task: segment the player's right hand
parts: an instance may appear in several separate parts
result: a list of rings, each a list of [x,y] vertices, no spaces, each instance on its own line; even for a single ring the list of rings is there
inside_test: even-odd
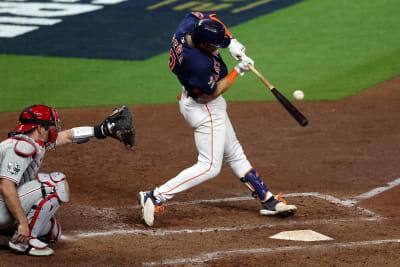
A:
[[[245,71],[249,71],[248,63],[254,66],[254,61],[250,58],[245,55],[241,58],[241,62],[236,65],[235,68],[238,73],[243,76]]]
[[[28,241],[30,236],[30,232],[28,224],[19,224],[17,230],[17,234],[13,237],[13,241],[19,243],[24,243]]]

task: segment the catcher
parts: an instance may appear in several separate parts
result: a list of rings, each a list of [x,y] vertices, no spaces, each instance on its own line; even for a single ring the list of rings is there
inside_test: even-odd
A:
[[[43,105],[32,105],[22,111],[19,118],[20,122],[14,130],[9,133],[9,137],[0,143],[0,230],[14,233],[9,242],[9,247],[17,253],[26,254],[34,256],[48,256],[54,254],[53,250],[49,248],[47,243],[56,242],[61,235],[61,227],[54,215],[63,203],[69,202],[69,187],[65,174],[58,172],[47,174],[38,172],[46,151],[57,146],[72,143],[83,143],[94,137],[101,139],[108,136],[120,140],[126,147],[134,147],[135,131],[131,112],[125,105],[114,109],[112,114],[101,123],[93,127],[78,127],[67,130],[61,131],[59,114],[54,108]]]

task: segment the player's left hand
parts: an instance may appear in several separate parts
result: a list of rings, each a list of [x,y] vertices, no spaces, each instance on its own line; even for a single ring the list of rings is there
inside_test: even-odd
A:
[[[232,38],[229,47],[228,45],[229,51],[231,55],[235,60],[240,60],[244,55],[245,57],[245,51],[246,49],[244,45],[240,43],[237,39],[233,38],[233,40]]]
[[[248,66],[249,64],[253,66],[254,66],[254,61],[250,58],[245,55],[241,58],[241,62],[236,65],[235,68],[238,73],[242,76],[244,75],[245,71],[249,71],[250,70]]]
[[[129,148],[133,147],[135,143],[135,129],[133,119],[131,112],[127,106],[121,106],[114,109],[111,115],[104,120],[102,124],[104,133],[106,135],[114,138],[124,143],[125,146]]]

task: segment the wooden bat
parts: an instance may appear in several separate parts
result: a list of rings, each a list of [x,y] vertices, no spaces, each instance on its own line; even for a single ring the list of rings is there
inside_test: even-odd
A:
[[[300,125],[304,127],[304,126],[308,125],[308,121],[302,113],[284,96],[271,84],[264,78],[262,74],[261,74],[250,64],[248,64],[249,69],[268,87],[273,94],[283,106],[292,116]]]

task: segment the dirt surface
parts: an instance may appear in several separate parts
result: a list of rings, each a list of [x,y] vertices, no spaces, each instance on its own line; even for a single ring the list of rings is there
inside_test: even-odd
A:
[[[0,237],[0,266],[22,265],[37,266],[133,266],[149,265],[246,266],[400,266],[400,186],[393,185],[400,176],[399,154],[400,150],[400,77],[348,98],[336,101],[294,103],[310,120],[310,125],[302,129],[278,103],[229,103],[228,110],[232,123],[249,159],[274,194],[282,191],[289,203],[297,205],[298,211],[293,218],[262,217],[258,214],[259,204],[250,197],[250,193],[225,164],[219,176],[177,196],[166,205],[166,210],[157,215],[154,227],[148,228],[141,224],[140,209],[135,198],[139,191],[151,189],[165,182],[196,162],[197,156],[191,129],[180,115],[177,104],[131,106],[137,128],[137,145],[134,151],[127,150],[116,140],[93,140],[85,144],[71,144],[47,153],[40,172],[61,171],[67,175],[72,190],[72,201],[61,208],[56,216],[63,227],[63,240],[50,246],[57,252],[53,257],[41,258],[14,255],[8,248],[6,236]],[[110,112],[111,107],[60,109],[64,129],[98,123]],[[272,235],[285,231],[307,229],[329,236],[332,240],[308,242],[272,239]],[[0,136],[5,136],[16,124],[18,113],[1,113],[0,118]],[[382,186],[378,193],[363,194]]]

